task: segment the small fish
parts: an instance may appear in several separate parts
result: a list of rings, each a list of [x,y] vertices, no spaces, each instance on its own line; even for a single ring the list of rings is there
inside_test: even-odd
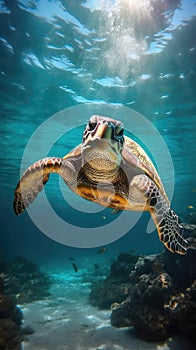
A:
[[[69,257],[69,260],[74,261],[75,261],[75,258],[71,257]]]
[[[106,216],[103,215],[102,218],[104,221],[106,218]]]
[[[187,208],[191,209],[195,208],[191,205],[188,205]]]
[[[120,212],[122,211],[118,209],[113,209],[111,213],[114,214],[114,215],[119,213]]]
[[[100,248],[97,252],[97,254],[101,254],[106,252],[107,251],[106,247],[104,247]]]
[[[97,271],[99,269],[99,265],[95,263],[94,266],[94,267]]]
[[[73,269],[76,271],[74,272],[78,272],[78,268],[76,264],[74,263],[72,263]]]
[[[137,252],[137,250],[133,249],[132,249],[128,251],[132,254],[138,253]]]

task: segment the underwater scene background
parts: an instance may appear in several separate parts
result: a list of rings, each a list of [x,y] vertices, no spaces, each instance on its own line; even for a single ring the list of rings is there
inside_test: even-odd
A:
[[[148,266],[144,273],[151,274],[166,271],[174,282],[166,280],[167,290],[182,292],[182,288],[189,288],[195,277],[193,265],[193,252],[183,260],[183,256],[171,263],[178,267],[184,266],[189,270],[180,270],[182,274],[189,276],[181,287],[176,271],[170,271],[169,263],[171,258],[158,238],[155,228],[149,227],[149,213],[144,213],[138,217],[132,212],[126,214],[124,223],[130,221],[131,229],[111,238],[109,243],[95,236],[95,244],[83,243],[79,235],[77,244],[61,244],[55,239],[55,225],[51,226],[54,233],[52,240],[31,220],[31,213],[25,212],[19,217],[15,216],[12,205],[14,190],[20,177],[20,172],[37,160],[49,156],[62,157],[81,142],[83,130],[90,115],[95,113],[112,116],[123,121],[127,134],[139,140],[156,165],[171,202],[171,206],[183,221],[188,224],[186,235],[195,236],[196,206],[195,163],[196,109],[195,100],[196,82],[195,78],[196,46],[196,3],[192,0],[134,0],[0,0],[0,70],[1,197],[0,271],[5,295],[11,295],[22,309],[24,321],[33,327],[34,333],[26,339],[24,330],[22,345],[23,349],[87,349],[91,350],[150,349],[192,349],[187,339],[165,344],[148,344],[146,340],[158,341],[171,335],[176,326],[170,321],[170,329],[156,338],[151,329],[143,342],[133,335],[130,327],[142,328],[136,316],[129,323],[124,322],[126,311],[113,311],[112,322],[114,326],[129,327],[129,331],[111,327],[110,316],[110,304],[123,302],[131,294],[133,300],[139,300],[141,308],[145,301],[133,293],[133,285],[140,283],[141,272],[138,257],[144,266]],[[67,187],[59,181],[58,176],[52,176],[45,189],[45,193],[51,206],[58,216],[70,224],[87,229],[91,238],[91,228],[99,228],[104,235],[107,224],[114,228],[122,213],[112,214],[110,209],[86,202],[69,191]],[[45,222],[50,220],[42,205],[42,193],[33,205]],[[19,315],[13,319],[19,328],[22,317],[12,304],[10,312]],[[8,349],[19,349],[22,338],[20,333]],[[109,275],[111,279],[103,287],[103,296],[96,283],[101,284]],[[192,317],[195,304],[193,303],[186,317],[194,324]],[[0,309],[0,331],[2,320],[10,318]],[[106,295],[108,290],[115,290],[117,284],[121,288],[111,296]],[[153,262],[151,267],[148,258],[154,254],[158,254]],[[129,275],[136,270],[136,279],[130,282]],[[37,135],[31,148],[28,143],[33,135]],[[194,333],[193,329],[185,332],[188,338]],[[163,141],[168,151],[163,153]],[[56,123],[50,124],[52,115]],[[165,306],[168,295],[163,296]],[[71,230],[65,234],[71,238]],[[183,327],[178,326],[181,335]],[[51,333],[57,336],[50,338]],[[137,288],[145,288],[145,284]]]

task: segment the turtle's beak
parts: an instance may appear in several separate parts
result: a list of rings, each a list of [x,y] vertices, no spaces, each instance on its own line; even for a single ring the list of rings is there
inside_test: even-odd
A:
[[[101,139],[106,141],[109,140],[110,142],[115,141],[119,142],[119,141],[123,142],[123,135],[118,135],[116,126],[111,123],[110,124],[106,123],[97,123],[97,125],[95,129],[92,133],[92,135],[94,138],[95,139]]]
[[[101,139],[111,139],[112,135],[112,131],[110,127],[106,124],[98,124],[93,136],[96,138]]]

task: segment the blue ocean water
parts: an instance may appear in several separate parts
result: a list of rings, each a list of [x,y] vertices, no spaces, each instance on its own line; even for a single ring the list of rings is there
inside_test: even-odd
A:
[[[87,257],[95,262],[97,247],[84,249],[63,245],[47,237],[34,223],[28,213],[16,218],[12,208],[13,192],[20,176],[21,160],[28,143],[34,132],[53,115],[63,110],[64,123],[46,130],[37,142],[36,154],[39,158],[34,158],[34,153],[24,162],[27,167],[32,162],[49,155],[56,156],[63,156],[81,142],[83,128],[89,116],[81,113],[81,119],[78,111],[93,110],[94,106],[103,112],[118,110],[117,115],[129,125],[128,132],[141,135],[141,140],[152,139],[151,135],[145,135],[144,125],[137,125],[138,130],[130,128],[132,112],[137,111],[155,128],[165,142],[170,153],[174,171],[174,193],[172,197],[172,206],[184,222],[195,209],[195,173],[195,139],[196,123],[195,88],[196,84],[195,77],[196,48],[195,44],[196,19],[195,2],[191,0],[158,1],[142,0],[137,2],[125,0],[80,0],[76,1],[44,0],[0,0],[0,90],[1,146],[0,150],[1,168],[1,255],[9,259],[19,254],[42,264],[64,264],[68,255]],[[103,231],[105,225],[116,220],[117,216],[111,214],[111,210],[93,206],[86,209],[81,199],[71,194],[54,175],[46,186],[46,193],[53,208],[65,220],[80,227],[102,227]],[[131,230],[122,237],[107,246],[107,254],[101,255],[106,264],[120,252],[128,250],[134,250],[141,254],[155,253],[164,250],[155,232],[149,235],[145,232],[149,221],[149,215],[145,213]],[[60,135],[50,147],[47,154],[43,154],[42,146],[56,132]],[[170,171],[166,165],[161,175],[165,187],[170,187]],[[153,146],[157,153],[159,163],[164,162],[164,156],[158,140]],[[66,135],[63,128],[73,121],[74,127]],[[66,195],[74,201],[76,208],[72,208],[66,201]],[[123,117],[124,109],[130,110],[130,120]],[[129,221],[134,220],[131,212]],[[77,118],[78,126],[74,124]]]

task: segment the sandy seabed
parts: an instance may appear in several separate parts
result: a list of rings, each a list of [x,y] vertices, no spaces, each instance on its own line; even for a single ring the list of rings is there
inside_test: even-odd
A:
[[[90,289],[90,283],[86,283],[82,282],[81,274],[65,274],[59,273],[57,274],[51,274],[55,282],[51,289],[51,294],[49,298],[44,300],[23,305],[19,305],[23,311],[24,317],[23,327],[30,325],[34,330],[34,334],[26,336],[22,344],[22,350],[144,350],[195,350],[194,346],[183,338],[179,337],[171,339],[164,343],[149,343],[141,340],[136,337],[133,329],[127,328],[122,328],[118,329],[111,326],[110,321],[110,310],[100,310],[90,305],[88,301],[88,297]]]

